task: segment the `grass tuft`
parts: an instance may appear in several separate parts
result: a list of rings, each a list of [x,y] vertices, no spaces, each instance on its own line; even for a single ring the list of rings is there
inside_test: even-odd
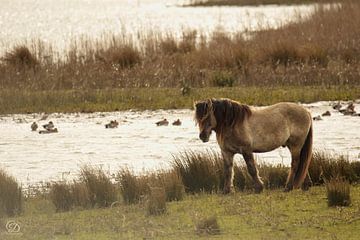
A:
[[[205,218],[203,219],[198,222],[196,226],[196,233],[200,235],[216,235],[220,234],[220,228],[218,224],[217,219],[215,216],[211,216],[213,217]]]
[[[92,206],[103,207],[108,207],[117,200],[117,196],[115,187],[108,176],[102,170],[86,166],[82,167],[80,175],[81,175],[81,180],[86,186]]]
[[[350,195],[350,185],[348,181],[338,178],[333,178],[328,182],[326,184],[327,196],[328,202],[328,206],[332,207],[333,206],[349,206],[351,202]]]
[[[27,67],[31,68],[39,64],[39,62],[35,55],[31,52],[27,46],[23,45],[18,45],[20,46],[16,46],[10,51],[6,52],[4,58],[3,56],[3,61],[4,61],[8,64],[14,66],[18,68],[22,68]]]
[[[0,169],[0,218],[4,215],[9,216],[14,216],[17,214],[21,213],[23,209],[23,196],[21,188],[15,179],[11,176],[7,174],[4,170]]]
[[[50,191],[50,198],[52,202],[55,206],[57,212],[73,210],[72,209],[74,206],[74,201],[73,196],[70,185],[64,182],[58,182],[60,183],[55,183],[51,186]]]
[[[167,199],[165,188],[163,187],[150,187],[150,193],[148,197],[147,206],[147,213],[150,215],[160,215],[165,213],[166,211],[166,197]]]

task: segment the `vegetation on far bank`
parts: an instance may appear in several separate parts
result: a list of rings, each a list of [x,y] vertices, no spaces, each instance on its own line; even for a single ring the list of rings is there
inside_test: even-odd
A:
[[[244,165],[236,164],[234,184],[236,192],[226,196],[221,194],[222,178],[222,160],[219,154],[214,152],[188,152],[174,156],[173,170],[148,173],[144,175],[135,175],[128,169],[124,168],[118,172],[116,183],[100,169],[82,168],[79,179],[69,182],[50,183],[48,191],[38,190],[22,198],[8,193],[12,192],[19,193],[17,188],[0,188],[0,239],[47,239],[51,238],[64,239],[107,239],[111,238],[132,239],[157,238],[164,239],[188,239],[216,237],[218,239],[238,238],[243,239],[310,239],[314,238],[357,239],[360,227],[360,188],[356,184],[360,179],[360,162],[349,162],[346,157],[329,155],[322,152],[315,152],[309,171],[315,186],[306,192],[297,190],[287,193],[282,191],[286,179],[288,168],[282,165],[273,166],[260,164],[260,174],[264,181],[266,189],[262,194],[253,194],[252,183]],[[14,180],[5,173],[0,171],[0,186],[13,185]],[[20,225],[19,232],[10,232],[5,224],[12,222]],[[4,207],[3,203],[12,201],[20,204],[20,208],[13,205]],[[15,209],[20,211],[1,211]]]
[[[343,2],[340,0],[190,0],[190,3],[182,5],[185,7],[203,7],[224,6],[248,6],[269,5],[296,5],[307,4],[322,3],[326,3]]]
[[[188,93],[184,94],[179,88],[141,88],[111,89],[104,89],[41,91],[7,90],[0,90],[0,114],[24,113],[45,112],[49,113],[56,112],[77,112],[116,111],[134,109],[141,110],[193,108],[194,101],[209,98],[220,98],[225,97],[233,99],[249,105],[268,105],[283,101],[307,103],[319,101],[352,100],[360,99],[360,84],[358,85],[332,86],[325,87],[321,86],[290,86],[262,87],[258,86],[223,88],[212,87],[200,88],[189,88]]]
[[[15,46],[0,57],[0,89],[1,113],[44,111],[103,111],[134,108],[144,109],[161,108],[179,108],[191,106],[194,99],[210,96],[232,97],[248,104],[267,104],[279,101],[300,101],[304,102],[321,100],[358,98],[357,90],[360,83],[360,74],[359,70],[360,58],[360,4],[356,1],[347,1],[341,5],[333,5],[327,8],[318,7],[313,15],[275,29],[252,32],[230,34],[220,30],[213,32],[210,36],[194,31],[185,31],[179,39],[175,34],[140,33],[135,41],[127,35],[119,36],[108,35],[102,40],[83,40],[74,43],[71,49],[62,54],[53,51],[52,47],[39,40],[30,44]],[[180,89],[186,89],[182,93],[185,97],[180,95]]]

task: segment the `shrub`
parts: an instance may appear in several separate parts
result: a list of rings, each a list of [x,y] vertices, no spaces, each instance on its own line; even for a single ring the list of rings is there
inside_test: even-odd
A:
[[[149,197],[147,203],[147,211],[149,215],[160,215],[165,213],[166,211],[166,197],[165,188],[163,187],[151,187]]]
[[[218,219],[214,216],[211,217],[202,219],[199,222],[196,226],[196,230],[197,234],[201,235],[206,234],[213,235],[220,234],[220,228],[218,224],[217,220]]]
[[[359,165],[355,162],[351,163],[346,157],[342,156],[336,156],[328,154],[324,152],[319,151],[315,151],[312,156],[312,160],[309,169],[309,173],[314,184],[317,185],[322,184],[326,181],[328,181],[332,178],[343,178],[347,180],[351,183],[359,181],[360,177],[360,173],[357,167]]]
[[[55,206],[57,212],[62,211],[68,211],[72,209],[74,205],[74,200],[70,185],[64,182],[58,182],[60,183],[55,183],[51,186],[50,191],[50,198],[51,200]]]
[[[159,47],[161,52],[166,55],[171,55],[177,52],[178,52],[178,48],[177,43],[174,38],[168,37],[167,37],[160,42]]]
[[[137,49],[130,45],[125,45],[121,46],[113,46],[104,51],[101,51],[95,55],[98,57],[96,58],[112,65],[115,65],[120,68],[130,68],[141,61],[140,53]]]
[[[112,183],[109,177],[100,169],[91,168],[86,166],[81,169],[81,181],[85,184],[89,194],[90,201],[93,206],[103,207],[107,207],[117,200],[116,192],[115,187]]]
[[[222,158],[217,153],[208,151],[204,153],[199,153],[191,151],[186,151],[174,156],[173,167],[174,170],[177,171],[180,176],[185,187],[185,191],[191,193],[201,192],[204,191],[209,193],[218,191],[222,181],[220,175],[223,171],[223,166],[220,170],[218,166],[222,166]]]
[[[32,67],[36,66],[39,62],[34,54],[30,52],[29,48],[23,45],[19,45],[21,46],[16,46],[10,51],[5,53],[5,55],[3,58],[4,61],[9,64],[18,67]]]
[[[261,165],[259,168],[260,175],[262,176],[263,181],[266,188],[271,189],[281,188],[285,186],[288,174],[289,168],[281,164],[279,164],[275,166],[269,165]]]
[[[84,208],[88,208],[91,207],[91,204],[89,191],[85,183],[83,182],[74,181],[70,186],[71,191],[73,200],[75,206],[80,206]]]
[[[5,171],[0,169],[0,216],[4,215],[4,214],[8,216],[13,216],[21,212],[23,208],[23,197],[22,190],[18,183],[17,182],[13,177],[8,175]]]
[[[233,86],[235,82],[235,78],[234,76],[231,72],[227,71],[218,71],[214,73],[213,78],[213,82],[214,86],[221,87],[233,87]]]
[[[265,60],[268,60],[272,63],[273,67],[277,67],[279,65],[283,65],[286,67],[290,65],[290,64],[297,63],[301,62],[303,60],[298,50],[295,46],[295,45],[290,43],[284,42],[278,42],[278,43],[271,45],[265,52]]]
[[[128,204],[132,204],[140,202],[140,201],[145,195],[149,193],[148,180],[149,179],[145,176],[137,176],[127,168],[122,168],[119,172],[117,176],[119,182],[121,194],[124,202]]]
[[[326,184],[327,196],[328,202],[328,206],[349,206],[351,202],[350,195],[350,186],[349,182],[339,178],[333,178],[328,182]]]
[[[164,187],[166,195],[166,200],[169,201],[178,201],[183,199],[185,190],[184,186],[182,182],[181,178],[177,172],[173,170],[173,171],[164,172],[160,173],[158,177],[160,182],[160,185]]]
[[[328,56],[328,50],[322,47],[316,45],[313,45],[305,47],[305,54],[308,60],[308,64],[311,65],[319,65],[323,67],[325,67],[327,66],[329,61]]]
[[[178,50],[183,53],[188,53],[194,51],[196,48],[196,40],[197,32],[195,31],[191,31],[187,32],[183,32],[182,40],[179,43]]]

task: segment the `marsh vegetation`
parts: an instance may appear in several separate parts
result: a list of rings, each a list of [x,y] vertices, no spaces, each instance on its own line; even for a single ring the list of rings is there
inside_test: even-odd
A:
[[[201,96],[196,94],[208,88],[217,88],[212,90],[215,95],[221,95],[224,87],[234,90],[233,99],[242,100],[237,88],[255,90],[255,94],[260,97],[262,89],[271,90],[276,89],[299,89],[309,87],[306,94],[314,95],[310,101],[336,99],[358,98],[359,72],[360,32],[357,27],[360,23],[360,5],[353,0],[340,5],[333,5],[329,7],[319,7],[312,16],[278,28],[253,32],[229,34],[220,30],[207,35],[194,31],[184,31],[180,38],[170,33],[166,35],[151,33],[137,41],[127,36],[116,37],[109,34],[106,40],[100,41],[85,40],[74,43],[72,48],[60,56],[52,51],[52,47],[40,41],[27,45],[20,45],[8,50],[1,58],[0,71],[0,81],[3,112],[50,111],[109,110],[137,108],[170,108],[189,107],[193,99]],[[171,101],[163,101],[156,97],[162,90],[179,97],[179,105]],[[272,96],[268,99],[255,99],[253,103],[258,104],[287,100],[281,97]],[[288,100],[302,101],[302,97],[294,97]],[[290,90],[292,95],[296,95],[298,90]],[[128,91],[142,94],[127,94]],[[56,96],[56,101],[52,101],[52,96]],[[243,102],[251,103],[250,98]],[[62,110],[58,105],[64,106]]]

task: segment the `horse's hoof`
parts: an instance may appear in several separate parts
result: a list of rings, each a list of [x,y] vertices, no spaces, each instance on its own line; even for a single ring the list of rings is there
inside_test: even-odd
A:
[[[304,191],[308,191],[312,185],[313,184],[303,184],[301,187],[302,190]]]
[[[263,186],[261,185],[262,186],[255,187],[255,193],[259,194],[260,193],[263,191]]]
[[[284,192],[289,192],[293,190],[293,188],[291,187],[285,187]]]

